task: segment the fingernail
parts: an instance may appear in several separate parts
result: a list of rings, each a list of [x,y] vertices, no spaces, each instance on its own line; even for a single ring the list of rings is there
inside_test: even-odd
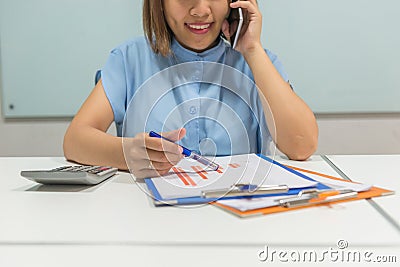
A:
[[[183,149],[180,145],[178,148],[181,155],[183,153]]]

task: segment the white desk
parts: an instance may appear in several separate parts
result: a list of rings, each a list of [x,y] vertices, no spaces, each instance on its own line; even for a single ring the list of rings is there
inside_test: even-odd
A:
[[[347,240],[351,247],[398,250],[400,246],[400,233],[375,209],[365,201],[350,202],[329,207],[321,207],[245,219],[240,219],[209,205],[198,208],[153,207],[151,202],[126,173],[122,173],[99,186],[78,192],[71,192],[64,188],[56,190],[45,187],[39,188],[33,183],[20,177],[19,171],[25,169],[51,168],[66,164],[63,158],[0,158],[0,168],[2,172],[0,180],[0,264],[16,261],[30,263],[25,266],[50,266],[51,257],[41,261],[39,255],[45,251],[53,253],[55,259],[60,259],[65,251],[72,253],[79,251],[78,256],[92,255],[98,253],[98,257],[79,259],[80,263],[95,260],[98,266],[107,266],[107,255],[113,258],[126,252],[126,256],[118,259],[136,259],[132,263],[141,263],[137,266],[154,266],[157,261],[166,266],[173,262],[175,266],[187,265],[187,260],[180,263],[176,259],[191,259],[191,266],[201,266],[214,263],[229,264],[233,266],[243,266],[243,263],[254,264],[266,264],[257,260],[257,252],[266,246],[291,250],[298,248],[307,248],[326,249],[330,247],[336,248],[336,242],[340,239]],[[329,165],[318,156],[314,156],[311,160],[304,162],[280,161],[287,164],[338,176]],[[27,258],[16,258],[22,251],[36,260],[31,261]],[[71,264],[70,259],[62,262],[67,266]]]
[[[381,207],[391,216],[394,218],[398,225],[400,225],[400,168],[399,170],[400,162],[400,155],[367,155],[359,156],[343,155],[341,156],[328,156],[328,158],[352,180],[371,184],[396,191],[396,195],[389,196],[382,198],[374,198],[373,201],[377,203]]]

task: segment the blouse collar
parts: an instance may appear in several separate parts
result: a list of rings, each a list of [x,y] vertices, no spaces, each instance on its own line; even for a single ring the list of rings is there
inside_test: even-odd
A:
[[[176,57],[180,63],[192,61],[210,61],[217,62],[221,57],[225,51],[226,47],[226,45],[222,38],[220,38],[218,44],[215,46],[209,49],[199,53],[195,52],[183,47],[175,38],[173,38],[171,44],[171,49],[173,54],[172,57]]]

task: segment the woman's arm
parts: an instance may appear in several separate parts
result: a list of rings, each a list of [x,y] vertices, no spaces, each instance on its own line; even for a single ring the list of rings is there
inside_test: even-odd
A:
[[[112,108],[105,93],[101,80],[100,80],[80,109],[68,128],[64,138],[64,154],[67,159],[83,164],[109,166],[117,167],[124,170],[129,169],[138,178],[152,177],[165,174],[182,159],[182,148],[176,144],[164,140],[164,139],[151,137],[146,133],[139,133],[135,137],[125,138],[123,143],[121,137],[116,137],[106,133],[114,118]],[[185,129],[179,129],[174,131],[163,133],[164,136],[174,141],[180,140],[186,133]]]
[[[110,104],[105,94],[101,80],[100,80],[82,106],[72,121],[65,134],[63,147],[65,157],[69,160],[75,161],[82,164],[110,166],[118,167],[120,169],[127,169],[123,153],[121,138],[105,133],[113,121],[113,112]]]
[[[279,149],[291,159],[300,160],[305,160],[314,153],[317,147],[318,139],[318,129],[315,117],[313,113],[304,101],[295,94],[288,83],[283,79],[272,63],[262,46],[260,39],[261,33],[262,17],[255,0],[248,1],[239,1],[231,4],[232,8],[241,7],[247,11],[248,23],[246,32],[241,36],[237,48],[242,54],[250,67],[254,77],[255,82],[268,104],[269,108],[263,104],[271,134]],[[272,112],[273,119],[268,114]],[[270,127],[275,123],[275,129]]]
[[[245,58],[251,68],[256,84],[270,107],[264,113],[272,113],[273,119],[266,114],[268,126],[275,123],[275,129],[270,129],[278,148],[291,159],[298,160],[305,160],[314,153],[317,147],[318,139],[318,127],[313,113],[303,100],[295,94],[288,83],[283,80],[281,76],[276,70],[263,48],[259,47],[250,53],[246,54]]]

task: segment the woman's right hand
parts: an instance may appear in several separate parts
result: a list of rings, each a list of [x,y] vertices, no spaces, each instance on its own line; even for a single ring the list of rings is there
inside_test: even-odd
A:
[[[182,153],[183,150],[181,146],[163,139],[155,137],[150,137],[148,133],[141,133],[132,138],[123,138],[123,144],[124,154],[127,165],[131,173],[137,178],[143,178],[160,176],[168,173],[170,169],[180,161],[184,156]],[[162,136],[174,142],[181,140],[185,135],[187,131],[183,128],[168,132],[161,133]]]

